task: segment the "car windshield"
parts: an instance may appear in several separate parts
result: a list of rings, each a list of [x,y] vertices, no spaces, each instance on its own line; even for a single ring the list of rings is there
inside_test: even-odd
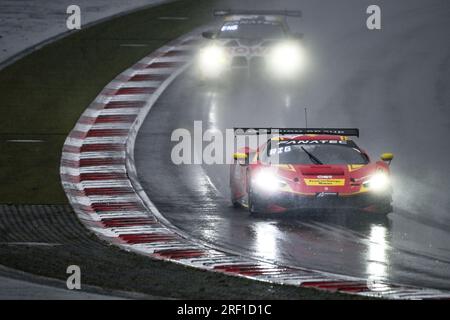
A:
[[[273,145],[268,149],[262,153],[261,158],[262,162],[267,162],[283,164],[326,164],[330,165],[351,164],[368,164],[368,158],[356,148],[344,145],[328,144],[324,144],[312,145],[308,144],[306,145]],[[277,163],[276,156],[279,157]]]
[[[280,23],[253,23],[231,22],[226,22],[221,28],[219,33],[218,38],[225,39],[229,38],[246,39],[273,39],[280,38],[284,36],[284,31]]]

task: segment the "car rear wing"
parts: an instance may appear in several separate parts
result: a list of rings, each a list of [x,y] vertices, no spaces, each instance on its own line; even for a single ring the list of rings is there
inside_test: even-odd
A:
[[[239,10],[226,9],[222,10],[214,10],[213,16],[219,16],[242,15],[264,15],[268,16],[270,15],[279,16],[296,17],[300,18],[302,16],[302,12],[299,10]]]
[[[338,135],[345,136],[354,136],[359,137],[359,129],[355,128],[234,128],[234,135],[258,135],[262,134],[273,135],[291,135],[296,134],[300,135],[309,134]]]

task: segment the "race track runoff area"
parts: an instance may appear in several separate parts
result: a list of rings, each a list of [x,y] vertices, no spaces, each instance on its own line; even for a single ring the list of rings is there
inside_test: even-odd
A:
[[[210,21],[212,7],[223,3],[182,1],[135,13],[82,31],[36,52],[1,72],[0,79],[8,108],[3,110],[5,118],[18,119],[17,123],[5,123],[2,144],[8,157],[4,176],[10,188],[5,188],[0,195],[5,203],[0,212],[0,226],[9,232],[3,233],[2,264],[64,280],[64,264],[75,258],[88,270],[87,283],[105,288],[136,291],[168,297],[206,297],[210,286],[186,287],[180,280],[188,272],[214,283],[218,281],[231,289],[221,291],[224,297],[252,293],[257,298],[273,295],[261,283],[198,271],[124,252],[97,239],[82,226],[74,215],[60,186],[58,171],[60,165],[65,190],[81,221],[103,239],[130,250],[178,261],[190,256],[190,267],[204,262],[218,270],[261,279],[268,275],[282,279],[288,273],[292,285],[310,278],[311,287],[343,292],[362,293],[385,290],[387,298],[422,298],[445,297],[445,292],[416,290],[415,285],[446,290],[446,257],[440,247],[432,245],[425,248],[413,234],[427,235],[425,244],[433,244],[449,236],[442,227],[447,221],[441,213],[445,205],[441,192],[432,193],[436,200],[431,205],[419,208],[414,205],[423,198],[425,187],[440,189],[430,172],[418,184],[408,168],[417,167],[424,156],[394,164],[398,174],[399,191],[414,185],[410,192],[399,192],[396,196],[397,209],[384,222],[356,217],[350,220],[321,217],[286,224],[282,221],[259,221],[249,218],[244,212],[232,211],[227,204],[226,171],[222,166],[197,169],[173,168],[150,154],[170,151],[158,133],[181,127],[189,127],[191,119],[204,118],[217,128],[226,128],[247,117],[254,121],[266,114],[280,126],[295,126],[293,114],[301,118],[290,106],[305,103],[316,105],[311,120],[363,127],[367,135],[361,139],[376,152],[390,140],[389,146],[399,151],[400,159],[406,159],[416,147],[392,136],[405,110],[397,99],[404,99],[380,81],[395,74],[401,79],[412,79],[400,50],[396,56],[391,50],[398,42],[415,54],[406,61],[413,63],[420,53],[429,55],[430,69],[446,55],[420,52],[417,41],[410,41],[410,33],[428,40],[428,31],[439,37],[438,26],[446,22],[438,17],[426,28],[419,27],[431,16],[441,17],[443,8],[436,15],[437,5],[408,11],[407,19],[413,27],[407,28],[395,22],[400,14],[394,7],[386,19],[394,25],[386,38],[376,36],[372,39],[353,31],[355,27],[350,21],[334,38],[356,39],[363,44],[356,51],[343,43],[334,42],[329,33],[314,29],[314,21],[303,25],[313,39],[311,47],[321,53],[316,56],[317,72],[288,105],[269,91],[259,94],[254,87],[239,93],[219,89],[213,94],[195,86],[189,70],[164,77],[151,68],[177,68],[177,57],[189,51],[190,39],[182,38],[181,43],[166,45],[169,41]],[[164,228],[205,248],[187,247],[155,249],[151,244],[158,236],[173,242],[169,234],[143,232],[159,221]],[[345,295],[315,291],[305,288],[276,286],[278,297],[349,298]],[[219,261],[216,266],[203,255],[206,251],[220,260],[221,250],[262,260],[270,264],[260,265],[245,261]],[[255,250],[259,230],[267,236],[277,234],[276,257],[263,248]],[[360,94],[380,93],[368,100],[371,119],[354,108],[363,98],[353,91],[357,82]],[[324,274],[294,274],[290,268],[305,268],[352,276],[336,280]],[[377,287],[365,281],[373,274],[383,281],[406,283],[412,287]],[[125,172],[97,172],[90,167],[124,165]],[[119,180],[130,177],[133,183],[116,181],[105,190],[99,181],[107,176]],[[190,196],[180,202],[170,198],[181,188]],[[438,101],[445,101],[442,91],[443,75],[438,72]],[[122,145],[122,149],[101,149],[99,141]],[[106,277],[121,268],[127,269],[122,279]],[[380,48],[387,48],[379,62],[384,68],[369,68],[382,52]],[[138,109],[149,106],[154,108],[145,121]],[[137,281],[130,290],[130,277],[148,278],[153,273],[152,281]],[[416,122],[419,112],[409,110],[407,122]],[[431,124],[440,122],[439,112],[429,112]],[[318,11],[314,4],[303,4],[313,17]],[[352,254],[342,261],[342,247],[352,248]],[[163,88],[143,86],[145,81],[161,82]],[[138,207],[131,193],[137,189],[142,202]],[[175,20],[159,19],[170,14],[189,18]],[[280,274],[271,263],[290,266]],[[331,52],[344,63],[341,67],[332,63]],[[204,181],[202,188],[194,190],[191,181]],[[182,96],[185,108],[172,110]],[[441,42],[429,40],[428,46],[443,48]],[[399,82],[413,88],[421,84],[405,80]],[[34,144],[17,144],[18,136],[23,140],[34,140]],[[114,201],[126,206],[128,210],[115,210]],[[109,273],[99,275],[98,266],[107,266]],[[27,258],[31,253],[37,257],[31,266]],[[137,139],[136,146],[127,142],[130,136]],[[355,67],[345,57],[362,63]],[[201,216],[193,209],[206,207]],[[137,262],[140,269],[126,267]],[[243,231],[237,237],[230,229]],[[383,130],[379,130],[375,123],[383,123]],[[163,276],[170,269],[171,280]],[[300,244],[297,249],[292,251],[292,243]],[[406,124],[404,131],[414,135]],[[337,79],[333,79],[333,74],[345,75]],[[145,211],[151,211],[153,216],[144,216]],[[377,101],[378,97],[386,97],[387,101]],[[167,280],[174,289],[174,293],[169,290]],[[130,219],[140,224],[130,226]],[[158,100],[150,99],[154,91]],[[166,118],[169,112],[178,116]],[[425,218],[420,212],[430,212]],[[376,76],[366,78],[367,72]],[[162,174],[163,180],[154,180]]]

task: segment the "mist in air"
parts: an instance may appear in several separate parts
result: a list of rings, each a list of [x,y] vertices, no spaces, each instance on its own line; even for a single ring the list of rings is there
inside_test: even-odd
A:
[[[341,1],[237,1],[224,1],[224,7],[236,9],[289,9],[302,10],[303,18],[288,18],[292,31],[304,33],[304,40],[309,56],[309,66],[303,77],[296,82],[296,90],[286,93],[279,89],[247,84],[244,91],[241,86],[217,90],[214,97],[218,105],[225,108],[227,112],[218,111],[217,122],[224,128],[243,126],[302,127],[305,123],[304,108],[308,109],[308,122],[311,127],[359,127],[361,134],[358,144],[367,150],[373,161],[383,152],[393,152],[395,156],[392,166],[395,190],[394,205],[399,211],[450,225],[450,201],[448,195],[450,176],[450,151],[446,139],[450,134],[450,43],[448,39],[450,3],[443,1],[376,1],[382,10],[382,30],[371,31],[366,28],[366,9],[370,1],[345,0]]]

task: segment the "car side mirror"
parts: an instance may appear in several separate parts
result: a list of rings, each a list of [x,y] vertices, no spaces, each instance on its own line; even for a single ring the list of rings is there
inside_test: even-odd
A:
[[[240,164],[243,165],[249,164],[248,163],[249,154],[247,153],[234,153],[233,155],[233,159],[239,161]]]
[[[206,32],[202,32],[202,37],[206,39],[214,39],[216,35],[216,33],[212,31],[204,31]]]
[[[392,153],[383,153],[380,158],[382,158],[380,159],[386,162],[388,162],[389,165],[392,160],[393,160],[394,156]]]

